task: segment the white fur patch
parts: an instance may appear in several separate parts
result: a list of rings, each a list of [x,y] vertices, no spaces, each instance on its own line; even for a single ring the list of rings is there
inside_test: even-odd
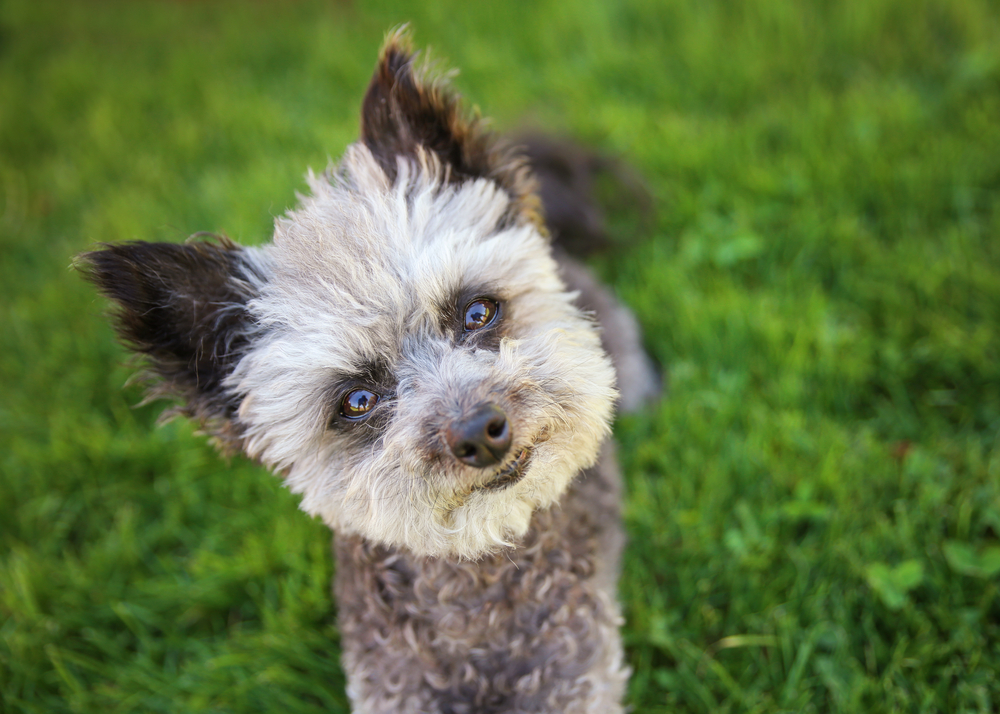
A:
[[[253,343],[226,384],[243,398],[238,417],[245,430],[247,452],[283,474],[290,489],[303,495],[301,507],[336,529],[423,554],[474,557],[510,544],[526,531],[533,511],[555,503],[577,472],[591,465],[608,431],[615,397],[613,369],[601,348],[595,326],[574,305],[558,276],[547,241],[531,224],[496,230],[510,202],[506,194],[486,178],[445,185],[441,165],[428,154],[418,164],[400,160],[397,180],[392,185],[364,145],[351,146],[336,173],[307,177],[312,195],[301,199],[301,206],[277,221],[273,243],[251,250],[256,263],[267,268],[269,279],[249,306],[255,324]],[[439,425],[482,401],[494,401],[506,411],[513,435],[512,454],[529,447],[533,454],[523,479],[503,490],[483,490],[483,471],[460,464],[440,442]],[[470,348],[442,327],[447,306],[463,288],[491,285],[503,296],[504,335],[497,350]],[[395,386],[375,409],[392,410],[380,433],[372,434],[365,421],[329,429],[343,395],[331,392],[332,386],[371,363],[387,365]]]

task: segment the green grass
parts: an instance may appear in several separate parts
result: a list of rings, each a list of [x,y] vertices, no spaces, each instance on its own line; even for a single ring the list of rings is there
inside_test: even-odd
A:
[[[329,532],[300,513],[278,480],[240,458],[225,464],[186,423],[154,426],[160,405],[141,406],[125,359],[102,315],[105,306],[69,267],[72,255],[100,240],[180,240],[198,230],[217,230],[250,244],[267,239],[273,219],[294,203],[306,167],[322,168],[356,137],[358,105],[385,30],[411,20],[417,43],[461,70],[456,85],[502,128],[537,125],[624,156],[646,176],[657,205],[653,230],[593,265],[638,313],[651,351],[670,370],[670,398],[647,414],[622,418],[617,429],[629,490],[626,512],[630,539],[621,587],[632,677],[628,699],[636,712],[995,712],[1000,706],[1000,11],[990,0],[682,1],[483,3],[182,3],[9,0],[0,6],[0,465],[0,710],[14,712],[346,712],[330,583]]]

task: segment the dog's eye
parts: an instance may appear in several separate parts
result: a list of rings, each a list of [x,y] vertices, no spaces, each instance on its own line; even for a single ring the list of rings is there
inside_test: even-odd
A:
[[[378,402],[380,398],[379,395],[364,388],[350,390],[343,398],[340,411],[341,415],[349,419],[358,419],[368,414]]]
[[[487,298],[478,298],[467,305],[465,310],[464,321],[464,327],[467,332],[478,330],[487,327],[495,321],[499,311],[499,306],[497,302]]]

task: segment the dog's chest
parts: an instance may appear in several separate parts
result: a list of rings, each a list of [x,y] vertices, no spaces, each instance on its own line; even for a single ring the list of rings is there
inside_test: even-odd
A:
[[[615,578],[606,574],[609,552],[620,540],[616,499],[599,497],[613,495],[605,475],[595,468],[573,486],[558,508],[536,513],[522,546],[475,562],[433,558],[417,558],[403,552],[371,544],[356,536],[338,536],[335,540],[337,564],[336,592],[350,695],[359,711],[550,711],[553,705],[574,711],[571,702],[598,696],[591,681],[607,680],[607,670],[620,671],[617,610],[613,593],[606,590]]]

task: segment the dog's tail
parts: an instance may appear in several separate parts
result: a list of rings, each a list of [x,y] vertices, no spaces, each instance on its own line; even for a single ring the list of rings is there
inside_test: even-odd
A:
[[[542,203],[546,223],[556,245],[572,255],[586,255],[609,248],[626,233],[634,235],[646,232],[652,213],[652,200],[644,182],[638,173],[623,161],[601,154],[570,141],[530,132],[516,137],[514,142],[521,146],[539,183],[538,193]]]

